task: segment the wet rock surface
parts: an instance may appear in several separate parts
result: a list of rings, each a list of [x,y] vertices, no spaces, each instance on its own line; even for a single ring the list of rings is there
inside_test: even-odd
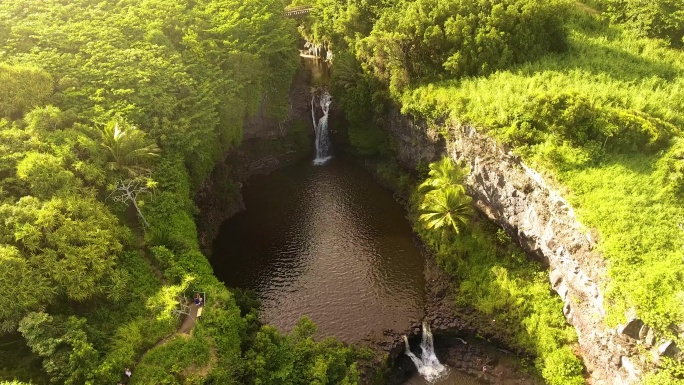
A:
[[[532,374],[526,372],[520,365],[520,358],[511,352],[459,330],[446,330],[435,334],[435,352],[441,363],[448,366],[450,371],[456,371],[478,380],[483,384],[515,384],[540,385],[544,382]],[[385,357],[392,365],[392,369],[387,384],[403,384],[411,378],[416,376],[417,370],[413,363],[404,353],[403,333],[386,330],[381,335],[369,336],[363,344],[375,351],[375,357]],[[371,384],[374,372],[385,365],[382,360],[377,359],[361,365],[361,370],[364,375],[364,384]],[[407,331],[412,348],[416,348],[420,343],[420,325],[416,323]]]
[[[516,360],[505,353],[494,350],[489,346],[483,345],[478,341],[474,339],[463,340],[457,339],[441,338],[440,342],[436,344],[435,349],[437,355],[444,364],[448,366],[450,371],[458,373],[461,379],[469,378],[468,384],[527,385],[543,385],[543,381],[522,371]],[[397,360],[395,374],[390,380],[389,384],[404,384],[408,379],[416,377],[416,370],[409,358],[402,356]],[[466,382],[462,380],[455,382],[444,381],[449,384]],[[408,381],[411,383],[423,381]]]
[[[435,352],[441,363],[448,366],[450,371],[456,371],[477,380],[482,384],[511,384],[540,385],[545,383],[533,375],[528,373],[521,367],[519,358],[512,352],[475,337],[467,332],[459,330],[444,330],[438,333],[433,330],[435,339]],[[402,335],[406,334],[389,330],[373,335],[369,335],[361,345],[369,348],[374,351],[374,360],[362,362],[360,367],[364,384],[371,384],[374,376],[379,369],[391,364],[391,370],[386,383],[394,385],[404,384],[411,378],[416,377],[417,371],[415,366],[404,352],[405,348]],[[420,332],[421,326],[416,321],[407,332],[411,346],[415,349],[420,343]]]

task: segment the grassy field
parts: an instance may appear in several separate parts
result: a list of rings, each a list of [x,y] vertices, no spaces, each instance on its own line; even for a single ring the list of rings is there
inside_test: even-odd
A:
[[[547,55],[539,60],[485,77],[474,77],[415,87],[403,94],[404,111],[434,119],[447,118],[458,123],[470,123],[488,132],[503,143],[512,144],[525,161],[541,171],[567,195],[583,224],[598,230],[600,250],[608,261],[610,281],[606,286],[610,324],[616,324],[623,320],[626,309],[636,308],[638,316],[665,335],[675,337],[671,326],[684,324],[684,260],[683,256],[684,236],[678,225],[684,221],[684,205],[676,192],[683,160],[672,148],[684,126],[684,53],[667,47],[663,42],[637,37],[630,32],[603,22],[591,8],[581,5],[574,9],[568,23],[570,49],[565,53]]]

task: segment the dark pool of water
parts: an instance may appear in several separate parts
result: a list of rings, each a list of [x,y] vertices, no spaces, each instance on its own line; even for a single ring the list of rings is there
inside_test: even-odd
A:
[[[431,383],[422,378],[417,372],[408,380],[403,385],[482,385],[487,384],[478,379],[459,372],[452,367],[446,377],[435,382]]]
[[[395,202],[390,192],[377,184],[368,173],[351,161],[338,157],[321,166],[315,166],[309,161],[297,163],[267,176],[253,177],[242,191],[247,209],[224,223],[214,244],[212,264],[218,277],[229,287],[249,288],[255,290],[262,302],[262,320],[288,332],[302,315],[308,315],[318,326],[318,336],[334,336],[346,342],[358,341],[372,331],[387,329],[403,330],[414,320],[422,318],[425,284],[423,274],[424,260],[413,243],[411,230],[403,208]]]

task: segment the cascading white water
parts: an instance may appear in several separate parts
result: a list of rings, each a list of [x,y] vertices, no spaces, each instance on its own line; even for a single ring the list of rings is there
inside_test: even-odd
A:
[[[323,111],[323,115],[317,122],[315,115],[315,107],[317,96],[315,93],[312,97],[312,118],[315,129],[315,135],[316,157],[313,164],[320,165],[331,159],[330,150],[329,125],[328,126],[329,114],[329,108],[332,101],[332,97],[327,91],[323,91],[318,98],[318,103]]]
[[[405,348],[405,353],[412,361],[416,367],[420,375],[428,382],[433,382],[445,377],[448,373],[448,368],[440,363],[434,352],[434,348],[433,337],[428,325],[424,321],[422,332],[421,350],[422,350],[421,358],[419,358],[412,352],[411,352],[407,336],[404,334]]]

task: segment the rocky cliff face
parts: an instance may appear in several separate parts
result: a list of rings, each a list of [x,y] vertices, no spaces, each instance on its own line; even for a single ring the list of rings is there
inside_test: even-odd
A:
[[[196,220],[198,231],[200,246],[207,256],[211,254],[211,243],[216,236],[221,223],[245,208],[240,191],[243,183],[252,175],[269,173],[310,152],[313,131],[310,106],[311,90],[311,72],[303,63],[295,75],[287,97],[291,108],[283,122],[268,118],[262,107],[255,116],[245,120],[243,128],[243,140],[240,146],[225,155],[222,161],[217,164],[211,174],[196,193],[195,202],[199,210]],[[297,123],[306,128],[307,132],[300,132],[297,137],[290,134]]]
[[[410,116],[402,115],[398,109],[391,109],[387,115],[383,128],[390,133],[397,143],[397,150],[400,164],[408,169],[414,170],[419,163],[427,163],[432,162],[440,158],[446,153],[446,141],[438,134],[429,130],[424,121],[414,119]]]
[[[455,140],[449,144],[449,154],[456,160],[466,162],[470,167],[467,185],[477,207],[490,218],[518,240],[526,251],[549,266],[551,287],[564,301],[563,313],[568,321],[576,329],[585,365],[597,384],[604,383],[609,384],[636,383],[639,377],[637,371],[628,371],[622,363],[626,360],[633,360],[629,339],[607,327],[602,323],[605,313],[600,285],[607,280],[606,269],[602,258],[593,251],[593,244],[588,232],[577,220],[571,207],[556,191],[548,186],[540,175],[528,167],[516,156],[503,150],[492,140],[478,133],[471,127],[457,127],[450,130]]]
[[[609,328],[603,322],[605,311],[602,290],[608,279],[604,261],[596,251],[590,233],[575,217],[572,207],[536,172],[528,167],[515,155],[499,146],[495,141],[469,126],[449,127],[449,142],[445,146],[430,133],[425,124],[402,116],[395,110],[388,117],[388,130],[400,144],[400,161],[406,166],[413,168],[420,162],[431,161],[443,151],[457,161],[467,163],[471,169],[466,181],[467,188],[477,208],[516,239],[530,256],[541,261],[549,267],[551,288],[564,300],[563,314],[577,332],[584,362],[594,384],[638,384],[649,361],[637,352],[637,345],[652,349],[652,353],[661,354],[662,346],[656,346],[652,331],[636,318],[618,328]]]

